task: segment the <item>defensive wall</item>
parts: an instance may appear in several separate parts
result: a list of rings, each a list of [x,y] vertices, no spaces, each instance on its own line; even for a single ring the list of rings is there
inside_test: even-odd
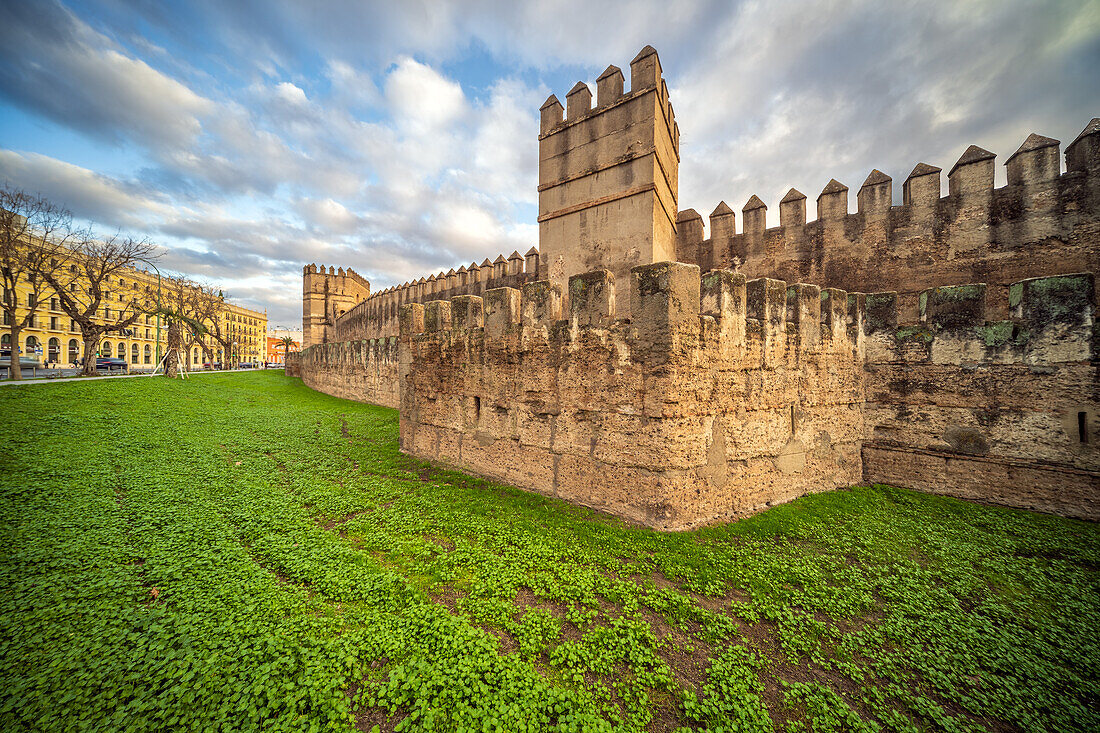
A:
[[[743,206],[741,232],[736,232],[736,214],[722,201],[709,216],[709,236],[704,238],[703,218],[691,208],[678,214],[676,260],[699,265],[703,271],[733,267],[750,277],[767,276],[863,291],[887,289],[899,292],[899,307],[910,317],[917,316],[919,292],[932,287],[978,282],[986,284],[987,310],[998,318],[1007,317],[1008,285],[1029,277],[1100,271],[1100,177],[1096,173],[1100,119],[1094,119],[1066,150],[1066,172],[1060,172],[1059,141],[1032,133],[1006,161],[1008,185],[994,189],[995,155],[972,144],[948,172],[948,193],[941,192],[942,169],[920,162],[903,183],[902,205],[893,205],[892,178],[876,170],[871,172],[857,193],[857,212],[849,213],[849,188],[833,179],[817,197],[816,220],[808,221],[806,196],[792,188],[779,203],[779,227],[767,227],[767,205],[755,195]]]
[[[858,483],[862,479],[860,456],[863,420],[862,298],[816,288],[764,279],[749,281],[731,272],[712,272],[701,279],[697,266],[662,262],[632,269],[631,319],[616,319],[616,282],[606,270],[571,277],[568,317],[561,318],[562,291],[550,281],[489,291],[484,298],[464,297],[405,308],[401,326],[401,446],[405,451],[662,528],[679,529],[724,517],[739,516],[799,495]]]
[[[500,287],[521,287],[524,283],[538,280],[540,269],[538,250],[533,247],[523,256],[516,250],[507,258],[500,254],[493,262],[486,258],[481,265],[475,263],[435,274],[380,291],[369,296],[335,319],[332,340],[338,342],[365,338],[372,339],[396,336],[398,332],[398,311],[401,306],[410,303],[426,303],[433,300],[448,299],[462,295],[481,295],[489,289]]]
[[[865,482],[880,482],[1072,516],[1100,519],[1100,385],[1095,274],[1100,263],[1100,119],[1094,119],[1067,148],[1062,172],[1058,141],[1032,134],[1006,162],[1008,185],[994,188],[994,154],[972,145],[948,173],[947,195],[940,189],[941,169],[921,163],[912,171],[895,206],[890,178],[874,170],[857,193],[857,212],[848,212],[848,189],[834,179],[817,198],[817,220],[806,221],[806,197],[793,189],[780,202],[780,227],[767,228],[765,203],[754,195],[744,208],[740,233],[732,209],[722,202],[710,216],[709,237],[698,213],[676,211],[679,134],[655,52],[648,47],[631,63],[631,90],[624,93],[622,72],[612,66],[598,79],[596,105],[584,84],[570,91],[565,110],[553,95],[541,109],[539,194],[540,249],[449,271],[376,293],[357,280],[349,308],[329,295],[322,342],[303,351],[298,368],[305,383],[332,394],[400,408],[402,450],[662,528],[682,528],[737,516],[810,492]],[[306,266],[307,293],[343,293],[335,271]],[[303,306],[304,323],[318,310]]]

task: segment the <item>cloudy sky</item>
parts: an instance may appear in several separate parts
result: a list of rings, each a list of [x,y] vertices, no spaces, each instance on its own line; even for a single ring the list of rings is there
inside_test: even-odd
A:
[[[56,0],[0,0],[0,181],[45,194],[99,228],[147,237],[164,246],[166,267],[223,286],[238,302],[269,310],[272,325],[300,325],[301,266],[308,262],[351,266],[380,288],[463,263],[537,245],[536,202],[538,108],[551,91],[561,98],[578,79],[591,84],[609,63],[624,68],[646,43],[658,49],[681,130],[680,206],[707,214],[723,199],[737,211],[754,192],[769,205],[769,224],[777,223],[778,200],[793,185],[812,199],[833,176],[855,190],[873,167],[882,169],[900,183],[918,160],[948,168],[971,142],[992,150],[1002,162],[1033,131],[1070,142],[1100,109],[1100,0],[974,0],[763,2],[636,0],[618,6],[596,0],[443,2],[240,0],[60,2]]]

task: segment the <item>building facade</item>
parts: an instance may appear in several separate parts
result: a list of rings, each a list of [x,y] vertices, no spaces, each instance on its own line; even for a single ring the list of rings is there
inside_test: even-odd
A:
[[[20,333],[19,353],[23,357],[36,357],[40,364],[50,367],[65,367],[84,360],[82,335],[79,326],[61,308],[58,296],[47,288],[37,301],[29,283],[21,282],[15,290],[16,318],[23,319],[29,310],[35,312],[32,320]],[[104,335],[94,356],[124,359],[131,369],[153,369],[167,348],[168,328],[164,318],[153,314],[144,314],[123,331]],[[250,309],[224,300],[218,308],[223,333],[229,334],[234,344],[229,356],[231,362],[264,360],[267,312]],[[156,303],[158,287],[165,286],[155,272],[133,269],[106,280],[104,297],[97,312],[97,322],[116,322],[119,312],[131,307],[133,301]],[[198,344],[188,345],[184,351],[183,362],[186,368],[201,368],[211,354],[219,362],[226,358],[225,350],[208,334],[204,339],[208,349],[206,355]],[[0,350],[11,348],[10,317],[5,311],[0,336]],[[85,281],[77,279],[71,286],[88,287]],[[5,291],[4,298],[11,298],[14,294]]]

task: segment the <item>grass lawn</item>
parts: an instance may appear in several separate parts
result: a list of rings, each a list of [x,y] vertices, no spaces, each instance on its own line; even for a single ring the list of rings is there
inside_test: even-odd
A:
[[[1100,730],[1100,527],[1094,524],[978,505],[884,487],[858,488],[808,497],[732,525],[664,535],[505,486],[430,467],[398,453],[396,412],[316,394],[278,371],[213,375],[191,380],[139,379],[37,385],[0,390],[0,730],[134,730],[496,730],[957,731]]]

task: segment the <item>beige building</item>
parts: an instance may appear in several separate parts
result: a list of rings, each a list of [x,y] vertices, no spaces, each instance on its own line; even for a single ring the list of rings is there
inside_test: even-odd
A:
[[[43,365],[65,367],[84,358],[82,336],[78,325],[61,310],[56,293],[47,290],[36,303],[29,284],[22,283],[14,294],[17,304],[16,317],[22,319],[29,308],[34,311],[33,319],[20,335],[20,354],[24,357],[35,357]],[[106,334],[100,342],[97,356],[123,358],[132,369],[153,369],[167,346],[167,326],[162,318],[149,314],[140,316],[136,322],[122,332]],[[225,301],[220,314],[223,332],[228,333],[234,345],[229,356],[230,363],[264,361],[267,314]],[[125,310],[134,299],[155,303],[158,286],[158,274],[141,270],[131,270],[120,276],[108,279],[98,321],[117,320],[119,311]],[[187,347],[184,359],[185,365],[202,365],[207,359],[198,345]],[[11,348],[10,317],[4,313],[0,349]],[[217,362],[227,357],[213,338],[207,335],[206,340]],[[4,298],[11,298],[12,294],[5,291]]]

